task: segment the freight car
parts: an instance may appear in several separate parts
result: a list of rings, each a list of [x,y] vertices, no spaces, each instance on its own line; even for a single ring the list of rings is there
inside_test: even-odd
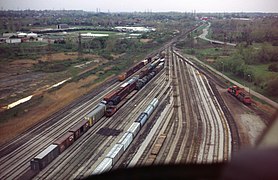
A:
[[[120,144],[115,144],[114,146],[109,152],[106,156],[106,158],[111,158],[112,160],[112,165],[116,165],[115,164],[122,155],[124,152],[124,145]]]
[[[104,97],[104,101],[106,101],[108,106],[114,106],[116,105],[122,100],[131,92],[136,88],[136,83],[138,79],[137,77],[134,77],[127,82],[123,84],[116,90],[115,90]]]
[[[57,140],[46,149],[37,156],[31,160],[31,169],[35,171],[39,171],[46,167],[47,165],[81,136],[98,120],[105,115],[109,114],[108,116],[112,115],[116,112],[117,108],[114,104],[117,104],[123,99],[130,93],[138,87],[138,81],[140,80],[143,84],[144,85],[156,74],[154,70],[159,63],[160,60],[157,60],[148,67],[147,70],[148,73],[141,79],[136,76],[131,79],[126,83],[124,84],[118,89],[105,96],[103,101],[90,113],[84,117],[84,120],[80,122],[70,129],[69,132]],[[122,144],[125,150],[134,138],[136,134],[132,133],[133,132],[128,132],[118,144]],[[147,117],[144,117],[141,123],[141,127],[143,124],[143,120],[145,124],[145,122],[148,118],[147,114],[144,115]],[[103,168],[105,169],[110,166],[108,166]],[[151,59],[147,62],[149,63]]]
[[[71,145],[74,143],[74,134],[71,132],[67,132],[66,134],[57,140],[52,144],[57,145],[59,146],[59,154],[61,153]]]
[[[160,59],[159,59],[150,64],[150,65],[147,69],[148,74],[146,74],[142,79],[138,78],[140,77],[140,73],[139,72],[139,76],[135,76],[126,83],[125,83],[118,89],[110,93],[104,97],[104,100],[107,101],[107,108],[105,114],[108,117],[110,117],[118,110],[117,105],[129,94],[134,90],[139,90],[157,74],[163,69],[164,65],[164,60]],[[145,69],[142,70],[145,71]]]
[[[140,130],[140,123],[136,122],[132,123],[132,124],[127,131],[128,132],[132,133],[134,139],[135,137],[138,133]]]
[[[158,103],[158,99],[156,97],[145,110],[140,115],[136,120],[136,122],[140,123],[141,124],[141,128],[142,127],[151,115],[154,109],[157,107]]]
[[[89,123],[90,128],[93,124],[104,116],[106,109],[106,102],[102,102],[100,103],[99,103],[95,109],[87,115],[86,114],[85,118]]]
[[[58,145],[55,145],[51,144],[51,145],[39,154],[34,158],[31,161],[31,169],[35,171],[39,171],[46,167],[49,163],[53,161],[59,154],[59,149]]]
[[[74,139],[76,140],[81,136],[90,128],[89,123],[87,120],[83,120],[80,122],[71,129],[68,131],[71,132],[74,134]]]
[[[123,154],[131,143],[140,130],[142,126],[143,125],[138,122],[134,122],[124,134],[118,142],[109,152],[106,156],[104,160],[99,164],[93,172],[92,174],[99,174],[110,170],[113,166]],[[145,112],[148,108],[150,106],[154,108],[156,108],[158,105],[158,99],[156,98],[154,98],[152,102],[151,102],[143,113],[138,117],[136,121],[138,121],[140,118],[142,114],[147,118],[144,122],[149,118]],[[148,115],[150,116],[153,111]]]
[[[96,168],[93,172],[92,175],[100,174],[110,170],[112,167],[112,159],[110,158],[105,158]]]
[[[133,139],[133,137],[132,133],[126,132],[118,142],[118,144],[122,144],[124,147],[124,152],[126,150],[131,143]]]
[[[119,81],[123,81],[127,78],[129,77],[140,69],[147,64],[151,62],[151,58],[150,57],[147,59],[143,60],[134,66],[129,69],[125,72],[119,75],[118,78]]]
[[[140,123],[142,128],[143,124],[144,125],[148,118],[148,115],[144,112],[140,114],[140,115],[136,120],[136,122]]]
[[[247,105],[251,105],[251,101],[252,101],[250,97],[248,96],[246,90],[245,92],[244,88],[241,88],[237,86],[232,86],[230,87],[229,87],[227,91],[234,96],[239,100],[245,104]]]

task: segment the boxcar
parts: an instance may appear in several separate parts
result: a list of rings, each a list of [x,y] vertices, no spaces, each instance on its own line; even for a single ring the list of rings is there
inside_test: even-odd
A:
[[[148,116],[149,118],[152,113],[154,109],[153,105],[150,105],[145,109],[144,114],[145,112]]]
[[[86,120],[84,120],[80,122],[71,129],[68,131],[74,133],[74,139],[76,140],[81,136],[88,130],[90,126],[89,127],[89,122]]]
[[[114,165],[118,160],[124,152],[124,145],[120,144],[115,144],[114,146],[109,152],[106,156],[107,158],[111,158],[112,160],[112,165]]]
[[[122,144],[124,147],[124,152],[126,150],[131,143],[133,139],[133,135],[131,133],[127,132],[126,132],[119,141],[118,144]]]
[[[120,100],[124,99],[128,94],[129,92],[129,88],[130,84],[129,83],[125,83],[121,85],[117,95],[118,95],[119,98],[120,96]],[[116,105],[115,103],[114,105]]]
[[[106,108],[106,105],[102,103],[99,103],[97,107],[91,112],[87,115],[86,114],[85,118],[89,123],[90,128],[96,121],[97,121],[102,117],[104,116]]]
[[[71,145],[74,143],[74,134],[71,132],[67,132],[65,135],[58,139],[52,144],[54,144],[59,146],[59,153],[61,153]]]
[[[31,161],[31,169],[35,171],[39,171],[43,169],[56,158],[59,154],[59,149],[58,145],[56,145],[52,144],[34,158]]]
[[[136,120],[137,123],[138,121],[141,125],[141,128],[143,126],[148,118],[148,115],[145,113],[141,113],[140,115]]]
[[[132,133],[133,134],[133,138],[137,135],[140,130],[140,123],[136,122],[132,123],[132,124],[127,131],[128,132]]]
[[[158,104],[158,99],[156,98],[154,98],[152,102],[149,104],[153,105],[154,108],[156,108]]]
[[[92,175],[104,173],[103,172],[109,171],[112,167],[112,159],[110,158],[105,158],[96,168],[93,172]]]

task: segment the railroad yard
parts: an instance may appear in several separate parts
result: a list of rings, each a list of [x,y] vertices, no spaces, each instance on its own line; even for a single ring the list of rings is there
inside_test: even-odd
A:
[[[230,160],[233,154],[239,150],[241,145],[240,135],[247,132],[239,132],[236,122],[217,89],[217,85],[212,78],[186,58],[179,54],[171,45],[162,51],[166,55],[158,59],[156,64],[163,62],[164,69],[158,71],[142,89],[137,89],[126,95],[117,111],[112,117],[101,116],[98,120],[94,120],[92,125],[88,128],[72,143],[52,159],[42,168],[37,169],[30,165],[31,161],[55,141],[64,135],[71,129],[84,120],[84,117],[95,109],[107,94],[111,94],[116,90],[124,87],[124,83],[131,82],[133,75],[121,82],[114,79],[99,89],[85,96],[74,105],[65,108],[52,116],[46,121],[37,125],[32,129],[0,149],[0,179],[32,178],[37,179],[68,179],[83,178],[92,174],[97,174],[112,169],[156,164],[181,163],[199,163],[226,162]],[[239,106],[245,106],[238,101]]]

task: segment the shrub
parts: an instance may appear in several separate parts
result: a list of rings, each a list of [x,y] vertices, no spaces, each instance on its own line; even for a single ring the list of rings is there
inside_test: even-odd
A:
[[[269,71],[278,72],[278,63],[272,63],[274,64],[270,64],[268,68]]]
[[[278,86],[278,78],[275,79],[270,81],[269,82],[266,89],[267,93],[271,96],[277,97],[278,95],[278,90],[277,92]]]

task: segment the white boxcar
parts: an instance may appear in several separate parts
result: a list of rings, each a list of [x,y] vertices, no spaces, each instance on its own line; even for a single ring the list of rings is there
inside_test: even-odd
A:
[[[132,123],[132,124],[127,131],[128,132],[132,133],[133,134],[133,138],[137,135],[140,130],[140,123],[136,122]]]
[[[124,152],[124,146],[121,144],[115,144],[114,146],[109,152],[106,156],[107,158],[111,158],[112,160],[112,165],[114,165],[118,160]]]
[[[159,99],[155,98],[154,99],[151,103],[151,105],[155,106],[153,107],[156,108],[158,104],[158,100]]]
[[[132,133],[126,132],[119,141],[118,144],[122,144],[124,147],[124,152],[126,150],[131,143],[133,139],[133,137]]]
[[[110,170],[112,167],[112,159],[110,158],[105,158],[96,168],[93,172],[92,175],[96,174],[100,174]]]
[[[149,118],[152,113],[154,109],[153,105],[150,105],[145,109],[144,114],[145,112],[148,116]]]

